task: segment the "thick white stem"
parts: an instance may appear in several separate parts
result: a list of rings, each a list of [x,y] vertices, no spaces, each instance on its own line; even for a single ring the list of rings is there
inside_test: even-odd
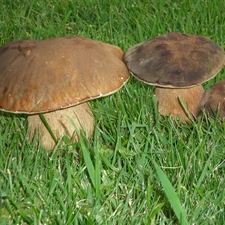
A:
[[[78,141],[79,135],[80,130],[83,130],[87,137],[92,136],[94,131],[94,118],[91,110],[87,102],[82,104],[72,107],[43,114],[47,122],[57,139],[58,139],[65,135],[67,136],[74,142]],[[36,133],[40,139],[42,146],[47,149],[51,149],[54,147],[55,143],[52,137],[46,128],[38,115],[29,115],[28,118],[28,136],[31,141]]]

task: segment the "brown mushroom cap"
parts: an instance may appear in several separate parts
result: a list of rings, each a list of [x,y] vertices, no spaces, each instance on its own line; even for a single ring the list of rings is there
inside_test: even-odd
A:
[[[125,61],[129,69],[135,77],[146,83],[158,86],[172,88],[183,88],[192,87],[200,84],[212,78],[222,69],[225,64],[225,54],[224,50],[211,40],[205,37],[195,35],[176,33],[178,32],[174,32],[153,38],[130,48],[125,54]]]
[[[86,101],[113,93],[120,89],[129,78],[129,73],[126,66],[122,60],[123,56],[123,52],[119,47],[81,37],[63,37],[47,40],[21,40],[12,42],[0,47],[0,110],[17,113],[28,113],[30,114],[51,111],[72,106]]]
[[[217,112],[218,110],[218,115],[220,118],[224,118],[225,116],[225,80],[221,80],[213,85],[208,91],[206,91],[201,101],[200,106],[202,110],[204,109],[210,116],[214,116]]]

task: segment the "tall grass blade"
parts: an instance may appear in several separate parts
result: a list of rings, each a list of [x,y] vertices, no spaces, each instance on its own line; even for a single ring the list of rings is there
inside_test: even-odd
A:
[[[80,137],[80,141],[82,149],[81,148],[83,155],[84,159],[87,169],[89,176],[94,187],[95,189],[96,187],[95,172],[94,166],[91,159],[90,155],[85,144],[85,140],[84,137]]]
[[[182,207],[179,199],[171,183],[164,172],[163,172],[157,164],[157,163],[153,161],[158,177],[164,189],[164,191],[175,213],[181,225],[188,225],[186,214]]]
[[[49,133],[53,139],[56,145],[57,145],[58,142],[56,137],[51,129],[51,128],[45,118],[43,114],[39,114],[39,116],[41,120],[45,126]]]

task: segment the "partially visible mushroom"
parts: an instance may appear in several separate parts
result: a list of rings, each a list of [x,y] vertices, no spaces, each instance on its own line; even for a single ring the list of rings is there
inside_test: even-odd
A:
[[[188,120],[186,113],[179,101],[179,96],[187,106],[191,114],[195,117],[199,109],[199,104],[204,93],[204,90],[201,84],[212,78],[222,69],[225,64],[225,55],[224,50],[211,40],[205,37],[195,35],[174,32],[153,38],[132,47],[125,53],[125,62],[133,75],[138,79],[150,85],[156,85],[156,90],[155,91],[158,102],[158,110],[161,115],[168,115],[170,114],[175,117],[179,117],[184,120]]]
[[[225,118],[225,80],[221,80],[213,85],[208,91],[206,91],[201,101],[200,106],[201,110],[205,110],[205,112],[209,114],[211,116],[215,116],[217,112],[218,113],[218,117],[222,119],[223,118]]]
[[[81,37],[63,37],[47,40],[22,40],[16,41],[6,44],[0,48],[0,110],[15,113],[20,113],[28,114],[29,138],[32,139],[37,129],[42,141],[42,143],[46,149],[50,149],[54,146],[54,142],[39,118],[38,114],[43,112],[53,132],[58,138],[66,134],[74,140],[78,138],[74,131],[78,131],[82,128],[87,136],[91,136],[94,129],[94,120],[93,115],[87,101],[104,96],[109,95],[120,89],[129,78],[129,73],[126,66],[123,61],[123,52],[119,47],[85,38]],[[69,118],[74,121],[76,128],[74,126]]]

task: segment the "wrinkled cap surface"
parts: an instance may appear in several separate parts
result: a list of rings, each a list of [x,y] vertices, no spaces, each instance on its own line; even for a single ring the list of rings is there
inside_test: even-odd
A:
[[[198,85],[212,78],[222,69],[225,64],[225,51],[210,39],[200,36],[173,32],[153,38],[132,47],[125,53],[125,62],[132,73],[135,77],[146,83],[158,86],[176,88],[183,88]]]
[[[64,37],[47,40],[21,40],[12,42],[5,45],[0,48],[0,110],[3,110],[16,113],[33,113],[51,111],[75,105],[88,100],[111,94],[121,88],[128,79],[129,75],[128,69],[122,60],[123,56],[123,52],[119,47],[81,37]]]

